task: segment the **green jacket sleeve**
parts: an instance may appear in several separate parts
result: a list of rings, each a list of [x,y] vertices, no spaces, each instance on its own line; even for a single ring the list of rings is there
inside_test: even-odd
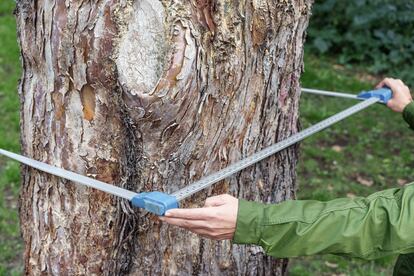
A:
[[[277,204],[264,204],[240,200],[236,231],[233,239],[234,243],[243,244],[256,244],[261,246],[268,255],[282,258],[327,253],[351,256],[366,259],[372,259],[391,254],[414,252],[414,185],[410,184],[402,188],[391,189],[375,193],[365,198],[358,198],[350,199],[346,198],[323,202],[308,200],[292,200]]]
[[[409,125],[411,129],[414,129],[414,102],[409,103],[404,109],[402,114],[404,119]]]

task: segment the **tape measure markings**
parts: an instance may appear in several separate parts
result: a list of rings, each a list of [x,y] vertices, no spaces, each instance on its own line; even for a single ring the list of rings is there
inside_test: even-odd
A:
[[[178,202],[210,186],[215,183],[228,177],[235,173],[264,159],[320,131],[354,114],[380,101],[378,98],[370,98],[328,118],[312,126],[293,135],[286,139],[260,151],[219,171],[197,181],[173,193],[172,196],[176,197]]]

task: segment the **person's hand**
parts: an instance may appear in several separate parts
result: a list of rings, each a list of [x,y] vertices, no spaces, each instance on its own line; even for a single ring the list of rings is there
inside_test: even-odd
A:
[[[399,79],[385,78],[384,80],[379,83],[376,87],[378,89],[384,86],[388,87],[392,90],[393,94],[392,99],[388,100],[387,106],[391,109],[396,112],[402,112],[407,105],[413,101],[409,88],[400,80]]]
[[[232,239],[236,228],[236,224],[238,209],[238,199],[226,194],[214,196],[207,199],[203,208],[183,209],[174,209],[168,210],[164,216],[159,218],[161,221],[184,228],[188,230],[204,237],[216,240],[221,240]]]

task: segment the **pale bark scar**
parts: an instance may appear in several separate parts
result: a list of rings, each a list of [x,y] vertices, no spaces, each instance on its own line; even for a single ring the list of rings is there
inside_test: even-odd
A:
[[[95,92],[94,89],[88,84],[86,84],[82,87],[81,92],[81,101],[83,106],[83,110],[84,118],[89,121],[92,121],[94,117],[95,113],[96,100],[95,96]]]
[[[60,120],[62,117],[64,113],[63,98],[61,93],[54,92],[53,94],[52,92],[52,97],[54,108],[55,115],[57,120]]]
[[[126,26],[119,40],[119,53],[116,62],[120,83],[133,93],[146,94],[153,90],[159,81],[163,71],[166,52],[167,47],[163,22],[164,18],[164,9],[160,1],[143,0],[137,1],[128,9],[128,14],[123,17],[118,19]]]
[[[177,82],[177,77],[180,73],[183,65],[185,48],[186,48],[185,29],[180,22],[179,22],[174,25],[173,30],[172,45],[173,43],[172,55],[169,67],[164,77],[161,79],[154,92],[158,92],[164,89],[169,89],[173,87]]]

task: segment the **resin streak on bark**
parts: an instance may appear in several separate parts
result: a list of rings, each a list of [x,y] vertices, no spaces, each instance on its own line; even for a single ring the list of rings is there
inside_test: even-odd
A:
[[[24,71],[20,87],[23,153],[34,158],[137,191],[155,190],[172,192],[204,176],[285,138],[298,131],[299,78],[302,68],[304,35],[310,12],[311,0],[292,1],[260,0],[244,1],[224,0],[160,1],[150,0],[128,1],[116,0],[88,1],[39,0],[17,2],[17,18]],[[286,270],[286,261],[267,258],[258,246],[235,246],[228,242],[213,242],[176,228],[163,225],[146,213],[131,208],[127,202],[24,167],[23,172],[21,210],[22,232],[26,244],[25,269],[28,274],[122,274],[145,275],[153,274],[234,275],[280,275]],[[290,148],[238,174],[183,203],[185,207],[198,207],[209,194],[230,193],[241,198],[266,202],[276,202],[294,198],[297,148]]]

